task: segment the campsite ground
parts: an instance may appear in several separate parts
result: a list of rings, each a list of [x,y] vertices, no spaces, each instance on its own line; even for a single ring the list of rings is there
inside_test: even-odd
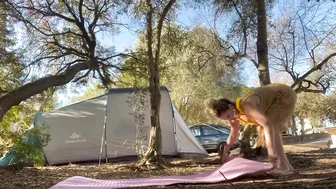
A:
[[[213,156],[204,160],[194,161],[196,160],[174,159],[170,161],[171,167],[164,170],[156,170],[136,171],[131,163],[118,163],[99,166],[79,166],[75,165],[67,166],[36,168],[8,169],[0,169],[0,189],[25,188],[29,189],[38,188],[48,188],[65,179],[77,175],[94,178],[98,178],[102,179],[147,177],[165,175],[184,175],[191,174],[214,169],[219,165],[207,164],[203,162],[219,157]],[[336,149],[321,149],[315,145],[303,145],[286,145],[285,148],[289,158],[297,172],[293,175],[274,179],[265,177],[256,179],[245,178],[233,182],[234,187],[228,183],[189,185],[178,185],[162,187],[150,187],[153,188],[210,188],[232,188],[247,189],[272,188],[284,188],[288,189],[295,188],[319,188],[327,189],[336,188]]]

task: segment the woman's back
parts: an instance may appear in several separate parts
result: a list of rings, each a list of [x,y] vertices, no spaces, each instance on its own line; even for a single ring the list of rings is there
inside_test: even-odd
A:
[[[252,90],[242,97],[242,104],[243,106],[244,100],[254,95],[258,96],[260,99],[259,109],[264,113],[267,113],[267,111],[271,106],[275,106],[279,108],[285,108],[288,106],[292,106],[296,101],[296,94],[294,90],[288,86],[283,84],[273,83],[275,84],[271,84],[256,88]]]

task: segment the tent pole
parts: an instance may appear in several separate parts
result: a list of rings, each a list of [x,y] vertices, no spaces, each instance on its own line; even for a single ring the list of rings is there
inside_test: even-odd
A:
[[[107,121],[107,117],[108,101],[110,92],[108,90],[107,95],[105,109],[105,114],[104,129],[104,137],[105,153],[105,163],[108,163],[107,146],[107,139],[106,141],[107,137],[106,133]]]
[[[173,107],[172,106],[173,115],[172,120],[173,118],[172,122],[173,120],[173,128],[175,145],[176,155],[180,155],[177,153],[179,153],[178,151],[177,138],[177,130],[176,125],[175,112]]]
[[[109,92],[107,94],[105,108],[105,113],[104,120],[103,131],[101,141],[100,152],[99,161],[99,165],[101,164],[102,154],[103,148],[103,144],[105,147],[105,160],[107,164],[107,150],[106,135],[106,131],[107,115],[107,104]]]
[[[103,131],[101,141],[100,153],[99,160],[99,165],[101,165],[102,153],[103,147],[103,143],[105,143],[106,146],[106,139],[105,142],[104,142],[104,138],[106,135],[105,130],[106,132],[106,114],[104,117],[105,121],[104,119]]]
[[[168,95],[169,99],[172,112],[172,116],[173,128],[174,139],[174,143],[176,154],[177,157],[179,154],[178,150],[178,146],[177,142],[178,144],[177,133],[177,127],[175,115],[175,109],[176,109],[174,105],[173,104],[170,94],[170,90],[169,92],[168,88],[166,88],[168,92]]]
[[[107,150],[107,144],[106,137],[107,139],[106,130],[106,126],[107,116],[105,116],[104,132],[104,136],[105,150],[105,163],[108,163]]]

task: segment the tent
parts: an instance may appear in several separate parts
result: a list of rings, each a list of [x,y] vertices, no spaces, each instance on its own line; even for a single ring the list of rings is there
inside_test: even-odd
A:
[[[39,113],[35,116],[34,123],[35,127],[47,126],[50,139],[47,145],[42,148],[45,154],[46,164],[50,165],[103,160],[110,160],[116,158],[137,157],[136,148],[137,138],[143,138],[147,146],[149,140],[150,124],[150,118],[149,93],[140,93],[144,95],[143,108],[135,108],[134,104],[139,103],[137,99],[139,89],[133,88],[117,88],[110,89],[108,93],[100,96],[45,113]],[[207,153],[190,131],[178,112],[172,104],[168,90],[165,86],[160,88],[161,96],[160,119],[162,135],[162,155],[167,156],[200,155],[207,155]],[[136,125],[142,123],[142,129],[138,131]]]

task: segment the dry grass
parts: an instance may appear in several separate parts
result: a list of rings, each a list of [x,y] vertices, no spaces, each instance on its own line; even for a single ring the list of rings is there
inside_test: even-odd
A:
[[[65,179],[74,176],[83,176],[92,178],[107,179],[118,178],[116,179],[129,178],[146,177],[168,175],[186,175],[211,170],[219,166],[217,165],[203,163],[207,160],[197,161],[182,159],[170,159],[171,166],[164,170],[136,170],[132,163],[120,163],[108,164],[100,166],[64,166],[54,167],[54,166],[39,168],[30,168],[14,169],[10,170],[0,169],[0,188],[7,189],[27,188],[31,189],[36,188],[48,188]],[[155,187],[149,187],[152,188],[222,188],[237,188],[241,189],[246,188],[250,189],[269,188],[319,188],[327,189],[336,188],[336,150],[328,149],[320,149],[298,146],[286,146],[286,150],[289,158],[297,172],[293,175],[274,179],[265,177],[257,179],[245,178],[233,182],[234,187],[227,183],[189,185],[179,185]],[[209,157],[213,159],[218,157]]]

